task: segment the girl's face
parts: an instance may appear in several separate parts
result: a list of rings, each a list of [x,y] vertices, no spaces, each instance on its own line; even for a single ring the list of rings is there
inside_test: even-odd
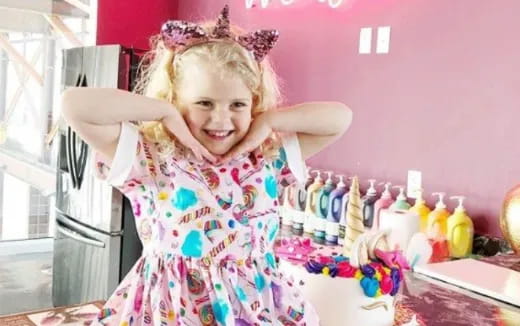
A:
[[[253,96],[251,91],[237,74],[221,74],[219,70],[206,63],[198,61],[197,64],[190,64],[183,68],[183,75],[177,89],[177,97],[179,108],[193,136],[207,149],[214,155],[224,155],[245,136],[250,126]]]

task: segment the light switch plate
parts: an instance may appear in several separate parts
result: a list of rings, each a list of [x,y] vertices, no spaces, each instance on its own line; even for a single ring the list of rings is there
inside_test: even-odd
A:
[[[369,54],[371,53],[372,33],[372,28],[368,27],[366,27],[360,29],[359,50],[359,54]]]
[[[376,53],[380,54],[384,54],[389,53],[390,41],[390,37],[391,27],[389,26],[381,26],[383,27],[378,27],[377,34],[377,38]]]
[[[421,171],[413,170],[409,170],[408,173],[407,192],[407,196],[410,198],[417,198],[421,189],[422,189],[422,173]]]

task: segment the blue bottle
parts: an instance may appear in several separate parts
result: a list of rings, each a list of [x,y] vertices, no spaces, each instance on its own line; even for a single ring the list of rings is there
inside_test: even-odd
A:
[[[314,240],[316,243],[323,244],[325,243],[325,234],[326,224],[329,207],[329,198],[331,193],[336,187],[334,183],[332,178],[333,172],[327,170],[328,177],[324,186],[320,190],[317,197],[318,201],[315,207],[316,215],[314,230]]]
[[[331,245],[338,245],[339,224],[342,213],[343,205],[343,198],[348,189],[344,181],[344,175],[338,175],[340,180],[338,184],[336,189],[330,194],[329,199],[329,207],[327,217],[326,227],[325,232],[325,240],[326,244]]]

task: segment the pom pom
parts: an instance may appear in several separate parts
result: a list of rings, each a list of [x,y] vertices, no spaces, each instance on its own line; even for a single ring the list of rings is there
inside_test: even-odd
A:
[[[384,276],[386,277],[383,277],[380,283],[381,290],[383,294],[388,294],[392,291],[393,287],[393,283],[392,279],[388,276]]]
[[[379,289],[379,283],[377,280],[367,277],[365,277],[361,279],[360,283],[366,296],[371,297],[375,297],[378,289]]]

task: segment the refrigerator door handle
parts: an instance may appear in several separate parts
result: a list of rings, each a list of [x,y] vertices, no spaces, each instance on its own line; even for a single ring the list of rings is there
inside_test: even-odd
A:
[[[68,169],[71,179],[73,188],[76,188],[77,184],[77,182],[75,170],[75,166],[73,162],[72,141],[72,132],[73,132],[70,126],[67,127],[66,148],[66,152]]]
[[[96,240],[85,237],[79,233],[72,231],[69,230],[57,224],[56,227],[58,232],[59,232],[68,237],[78,241],[86,244],[91,245],[98,247],[103,248],[105,247],[105,243],[101,241]]]

